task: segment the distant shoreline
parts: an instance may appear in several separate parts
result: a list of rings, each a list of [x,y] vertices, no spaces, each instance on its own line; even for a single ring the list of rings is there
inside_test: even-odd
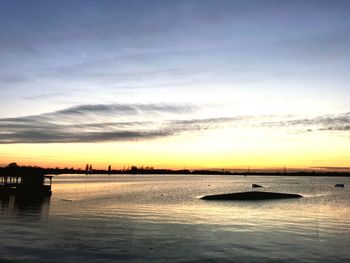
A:
[[[279,171],[275,172],[263,171],[230,171],[224,170],[220,171],[216,170],[190,170],[186,169],[178,170],[165,169],[143,168],[138,168],[132,165],[131,169],[124,170],[118,170],[112,169],[108,170],[100,169],[92,169],[86,170],[70,168],[44,168],[33,166],[18,166],[15,162],[5,167],[0,167],[0,175],[9,175],[14,173],[27,174],[48,174],[52,175],[67,174],[79,174],[92,175],[107,174],[111,175],[126,174],[134,175],[133,174],[166,174],[173,175],[171,174],[195,175],[210,175],[255,176],[321,176],[350,177],[350,172],[340,171],[292,171]]]

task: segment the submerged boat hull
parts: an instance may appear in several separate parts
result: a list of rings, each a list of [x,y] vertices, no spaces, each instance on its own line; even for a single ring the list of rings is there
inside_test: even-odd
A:
[[[281,199],[298,198],[302,198],[302,196],[298,194],[280,193],[269,192],[253,191],[249,191],[251,192],[246,192],[232,193],[224,194],[210,195],[202,197],[201,199],[206,200],[264,200]]]

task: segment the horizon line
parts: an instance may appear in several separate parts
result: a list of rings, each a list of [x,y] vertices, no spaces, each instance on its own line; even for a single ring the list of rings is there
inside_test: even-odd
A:
[[[104,168],[101,168],[101,165],[97,165],[97,168],[92,169],[101,171],[106,170],[107,172],[109,167],[111,167],[111,170],[118,171],[130,171],[131,168],[134,167],[141,170],[160,170],[179,171],[183,170],[196,171],[200,170],[213,171],[245,171],[249,172],[258,171],[269,171],[273,170],[278,171],[315,171],[350,171],[350,166],[320,166],[298,167],[289,166],[284,165],[280,166],[265,167],[257,166],[255,167],[251,165],[245,166],[216,167],[195,167],[185,166],[182,168],[178,168],[174,167],[170,168],[164,167],[156,167],[152,165],[126,165],[122,167],[118,166],[115,169],[111,164],[107,164]],[[84,166],[89,165],[94,166],[93,163],[87,163],[81,167],[63,165],[65,168],[61,168],[62,166],[51,167],[47,165],[41,166],[34,164],[21,165],[16,162],[12,162],[7,164],[0,164],[0,168],[5,168],[12,164],[15,164],[19,167],[33,167],[47,169],[58,169],[62,170],[67,169],[72,170],[85,170]]]

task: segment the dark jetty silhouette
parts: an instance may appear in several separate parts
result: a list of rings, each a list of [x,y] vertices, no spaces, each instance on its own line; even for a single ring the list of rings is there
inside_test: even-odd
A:
[[[304,197],[298,194],[281,193],[269,192],[254,191],[251,191],[249,192],[230,193],[226,194],[209,195],[207,196],[201,197],[201,199],[206,200],[223,200],[221,201],[230,200],[264,200],[281,199],[300,198]]]
[[[341,187],[342,188],[346,186],[343,184],[337,183],[339,184],[335,184],[335,187]]]
[[[50,196],[52,192],[51,191],[52,176],[45,175],[43,171],[39,169],[33,168],[23,167],[19,167],[16,163],[12,163],[5,168],[0,171],[0,196],[14,195],[19,196],[23,196],[28,198],[44,196]]]

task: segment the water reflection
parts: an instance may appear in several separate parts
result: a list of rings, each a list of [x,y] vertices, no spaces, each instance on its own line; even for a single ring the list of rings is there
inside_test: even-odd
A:
[[[0,196],[0,211],[4,211],[7,214],[15,214],[20,215],[24,214],[33,216],[36,218],[47,218],[49,214],[50,196],[44,197],[32,197],[24,196],[10,195],[5,196]]]
[[[350,229],[350,188],[334,188],[335,184],[340,178],[326,178],[304,177],[300,178],[278,177],[182,176],[120,176],[116,177],[99,175],[101,177],[91,177],[57,176],[53,188],[53,195],[51,199],[47,198],[32,200],[10,197],[0,199],[0,239],[2,243],[0,261],[59,262],[103,262],[107,261],[162,262],[172,261],[193,262],[318,262],[324,261],[339,262],[348,262],[350,257],[348,248]],[[265,202],[206,202],[197,197],[210,194],[249,191],[253,183],[260,183],[269,191],[300,193],[305,198],[294,200],[281,200]],[[345,185],[350,185],[350,178],[344,178]]]

